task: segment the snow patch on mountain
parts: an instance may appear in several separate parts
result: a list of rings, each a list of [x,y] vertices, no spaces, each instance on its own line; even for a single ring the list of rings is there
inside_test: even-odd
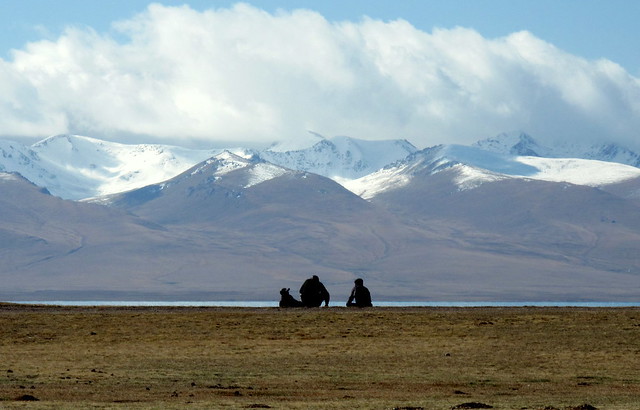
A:
[[[364,199],[368,200],[385,191],[400,188],[408,184],[411,180],[411,174],[406,170],[411,166],[405,163],[401,165],[385,168],[360,178],[354,179],[339,179],[336,181],[350,191]]]
[[[29,147],[7,141],[0,141],[0,171],[17,172],[38,186],[45,187],[54,195],[67,199],[77,200],[123,192],[168,180],[196,165],[225,151],[220,149],[210,150],[197,150],[167,145],[140,144],[136,145],[116,143],[78,135],[57,135],[45,139]],[[335,179],[344,178],[351,179],[363,176],[407,156],[418,150],[405,140],[381,141],[367,141],[344,137],[326,138],[311,132],[305,143],[306,148],[297,150],[285,150],[286,144],[279,144],[266,150],[232,149],[226,151],[241,158],[259,157],[265,161],[287,168],[315,173]],[[255,176],[251,181],[259,181],[275,169],[262,165],[254,169]],[[234,167],[239,165],[229,162],[224,166]],[[219,173],[225,172],[221,167]]]
[[[566,182],[578,185],[597,187],[605,185],[618,183],[635,178],[640,178],[640,169],[632,166],[604,161],[567,158],[516,157],[516,161],[533,167],[538,171],[533,174],[528,175],[529,178],[548,181],[559,182]]]
[[[460,190],[473,189],[485,183],[494,182],[508,178],[532,179],[555,182],[563,182],[594,187],[618,183],[640,177],[640,169],[627,165],[603,161],[568,158],[545,158],[530,156],[519,156],[489,151],[476,147],[453,145],[444,145],[423,150],[412,155],[405,160],[361,178],[349,181],[340,181],[346,188],[368,200],[383,192],[393,190],[409,184],[414,178],[432,175],[447,169],[454,171],[453,181]]]
[[[460,190],[472,189],[483,183],[496,181],[519,173],[528,174],[534,173],[535,169],[525,164],[517,162],[514,157],[487,151],[478,148],[456,145],[442,145],[423,150],[415,153],[406,159],[364,177],[352,180],[346,180],[340,181],[346,188],[368,200],[383,192],[400,188],[408,184],[416,177],[426,177],[448,169],[454,170],[456,175],[454,182]]]
[[[16,181],[20,179],[16,176],[16,175],[12,173],[0,172],[0,181]]]
[[[531,175],[536,172],[536,168],[518,161],[517,157],[510,155],[501,154],[473,147],[457,145],[446,145],[441,148],[439,154],[441,158],[440,161],[445,160],[452,162],[460,163],[487,170],[496,173],[524,176]]]
[[[638,177],[639,169],[618,162],[634,163],[638,156],[622,147],[611,145],[579,149],[575,146],[544,146],[525,133],[507,133],[477,142],[474,146],[442,145],[419,151],[406,140],[367,141],[346,137],[326,138],[311,132],[307,142],[313,144],[303,149],[284,151],[285,145],[278,145],[265,150],[196,150],[166,145],[128,145],[73,135],[52,136],[29,147],[0,139],[0,172],[16,172],[38,186],[47,188],[52,194],[67,199],[83,199],[123,192],[167,181],[195,166],[190,172],[215,169],[214,179],[240,168],[251,166],[247,173],[245,188],[285,174],[286,169],[315,173],[332,179],[367,200],[382,192],[404,186],[418,175],[429,175],[455,166],[455,182],[460,189],[472,189],[481,184],[509,177],[526,178],[593,186],[611,184]],[[579,151],[584,158],[568,155]]]
[[[474,189],[483,184],[484,183],[494,182],[510,178],[507,175],[498,173],[491,172],[486,170],[461,164],[456,164],[451,168],[458,172],[454,180],[454,182],[460,191]]]
[[[391,163],[405,158],[418,150],[406,140],[367,141],[343,136],[339,136],[329,139],[323,139],[308,148],[290,151],[274,150],[273,148],[262,151],[256,152],[260,157],[269,162],[291,169],[315,173],[333,179],[352,179],[361,177],[382,168]]]
[[[184,171],[197,163],[217,154],[220,150],[194,150],[166,145],[154,145],[146,144],[132,145],[109,142],[87,137],[72,135],[58,135],[46,139],[35,144],[31,147],[41,160],[47,163],[47,167],[64,182],[52,190],[53,194],[69,199],[77,199],[125,191],[166,180]]]
[[[521,156],[532,156],[552,158],[569,158],[590,159],[624,164],[636,167],[640,167],[640,154],[634,152],[625,147],[613,143],[603,144],[587,144],[559,142],[553,145],[545,145],[541,144],[529,135],[523,132],[511,132],[509,133],[502,133],[494,137],[488,138],[477,142],[472,146],[493,152]]]
[[[247,158],[243,156],[226,150],[221,153],[198,164],[188,171],[188,176],[195,176],[202,173],[209,173],[215,181],[230,173],[245,168],[247,168],[246,181],[242,188],[248,188],[278,177],[291,171],[278,165],[265,162],[256,156]],[[180,176],[166,182],[171,185],[176,179],[180,179]]]
[[[285,174],[290,171],[282,167],[273,164],[267,163],[259,163],[249,170],[248,180],[244,188],[249,188],[256,185],[281,176]]]
[[[77,135],[57,135],[45,139],[28,147],[9,141],[0,141],[0,171],[17,172],[38,186],[45,187],[53,194],[62,198],[75,200],[122,192],[167,180],[183,172],[196,164],[221,152],[223,150],[197,150],[167,145],[140,144],[136,145],[115,143]],[[238,154],[244,154],[244,150],[237,149]]]
[[[552,152],[551,148],[540,144],[529,135],[523,132],[516,132],[502,133],[497,136],[478,141],[472,146],[488,151],[506,155],[527,156],[542,156],[544,157],[551,156]]]
[[[211,167],[211,164],[215,164],[215,168],[214,175],[217,177],[227,174],[238,169],[244,168],[250,165],[251,162],[247,159],[239,155],[233,153],[227,150],[210,158],[193,168],[190,173],[191,176],[196,175]]]
[[[640,177],[640,169],[624,164],[596,160],[573,158],[549,158],[530,156],[504,154],[473,147],[454,145],[443,146],[437,153],[438,158],[432,161],[436,163],[448,162],[452,164],[462,164],[467,167],[459,169],[462,176],[459,180],[468,183],[473,180],[484,182],[496,180],[499,175],[556,182],[564,182],[595,187],[603,185],[617,183],[627,180]]]
[[[16,142],[0,140],[0,172],[14,172],[18,173],[33,183],[41,187],[54,188],[58,187],[62,184],[59,178],[48,170],[53,165],[45,161],[43,161],[35,151],[30,148]]]

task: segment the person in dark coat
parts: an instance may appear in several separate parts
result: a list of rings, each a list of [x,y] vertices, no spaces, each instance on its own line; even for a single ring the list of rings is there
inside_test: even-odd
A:
[[[363,285],[363,279],[358,278],[354,281],[355,285],[353,288],[346,304],[347,307],[371,307],[372,305],[370,292],[369,292],[368,288]]]
[[[302,303],[307,307],[319,307],[324,301],[325,307],[329,305],[330,295],[326,288],[320,281],[318,276],[314,275],[311,278],[307,279],[300,288],[300,292]]]
[[[290,288],[282,288],[280,292],[281,298],[279,304],[280,307],[304,307],[303,303],[297,300],[292,296],[289,294]]]

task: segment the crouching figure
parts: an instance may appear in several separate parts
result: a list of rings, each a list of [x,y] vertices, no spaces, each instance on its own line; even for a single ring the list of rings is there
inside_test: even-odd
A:
[[[325,307],[329,306],[330,297],[329,293],[317,275],[313,275],[312,277],[306,280],[301,287],[300,290],[301,299],[304,306],[309,307],[317,307],[321,306],[323,302]]]
[[[302,302],[297,300],[292,296],[289,294],[290,288],[282,288],[280,291],[281,298],[279,304],[280,307],[285,307],[283,308],[292,307],[302,307],[304,306]]]

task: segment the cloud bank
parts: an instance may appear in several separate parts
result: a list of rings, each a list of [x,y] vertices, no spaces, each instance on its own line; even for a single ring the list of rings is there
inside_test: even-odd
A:
[[[385,22],[366,18],[357,22],[330,22],[314,11],[300,10],[272,14],[245,4],[201,12],[186,7],[167,7],[155,4],[139,15],[113,24],[116,37],[86,28],[69,28],[54,41],[38,41],[13,51],[11,60],[0,60],[0,136],[44,136],[66,132],[124,141],[133,136],[144,136],[150,141],[179,143],[183,137],[210,143],[217,141],[254,141],[258,143],[306,136],[307,129],[326,135],[345,135],[367,139],[406,138],[421,147],[441,143],[467,143],[505,131],[524,130],[541,140],[615,141],[640,149],[640,80],[609,60],[590,61],[567,53],[525,31],[490,40],[473,30],[460,27],[423,32],[404,20]]]

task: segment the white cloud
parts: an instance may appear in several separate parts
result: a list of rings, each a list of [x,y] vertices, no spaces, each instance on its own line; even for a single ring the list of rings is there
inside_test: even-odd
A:
[[[15,51],[10,61],[0,60],[0,135],[39,136],[67,132],[117,139],[133,135],[169,140],[195,138],[207,141],[271,141],[303,136],[309,129],[328,135],[344,135],[375,139],[404,137],[420,147],[443,142],[469,142],[505,131],[522,129],[543,140],[556,138],[619,141],[636,148],[640,123],[640,80],[608,60],[590,61],[567,53],[525,31],[490,40],[471,29],[457,28],[422,32],[403,20],[385,22],[369,19],[358,22],[331,23],[315,12],[302,10],[272,14],[242,3],[232,8],[199,12],[186,7],[150,6],[144,13],[113,25],[124,42],[87,29],[69,28],[56,40],[31,43],[23,50]]]

